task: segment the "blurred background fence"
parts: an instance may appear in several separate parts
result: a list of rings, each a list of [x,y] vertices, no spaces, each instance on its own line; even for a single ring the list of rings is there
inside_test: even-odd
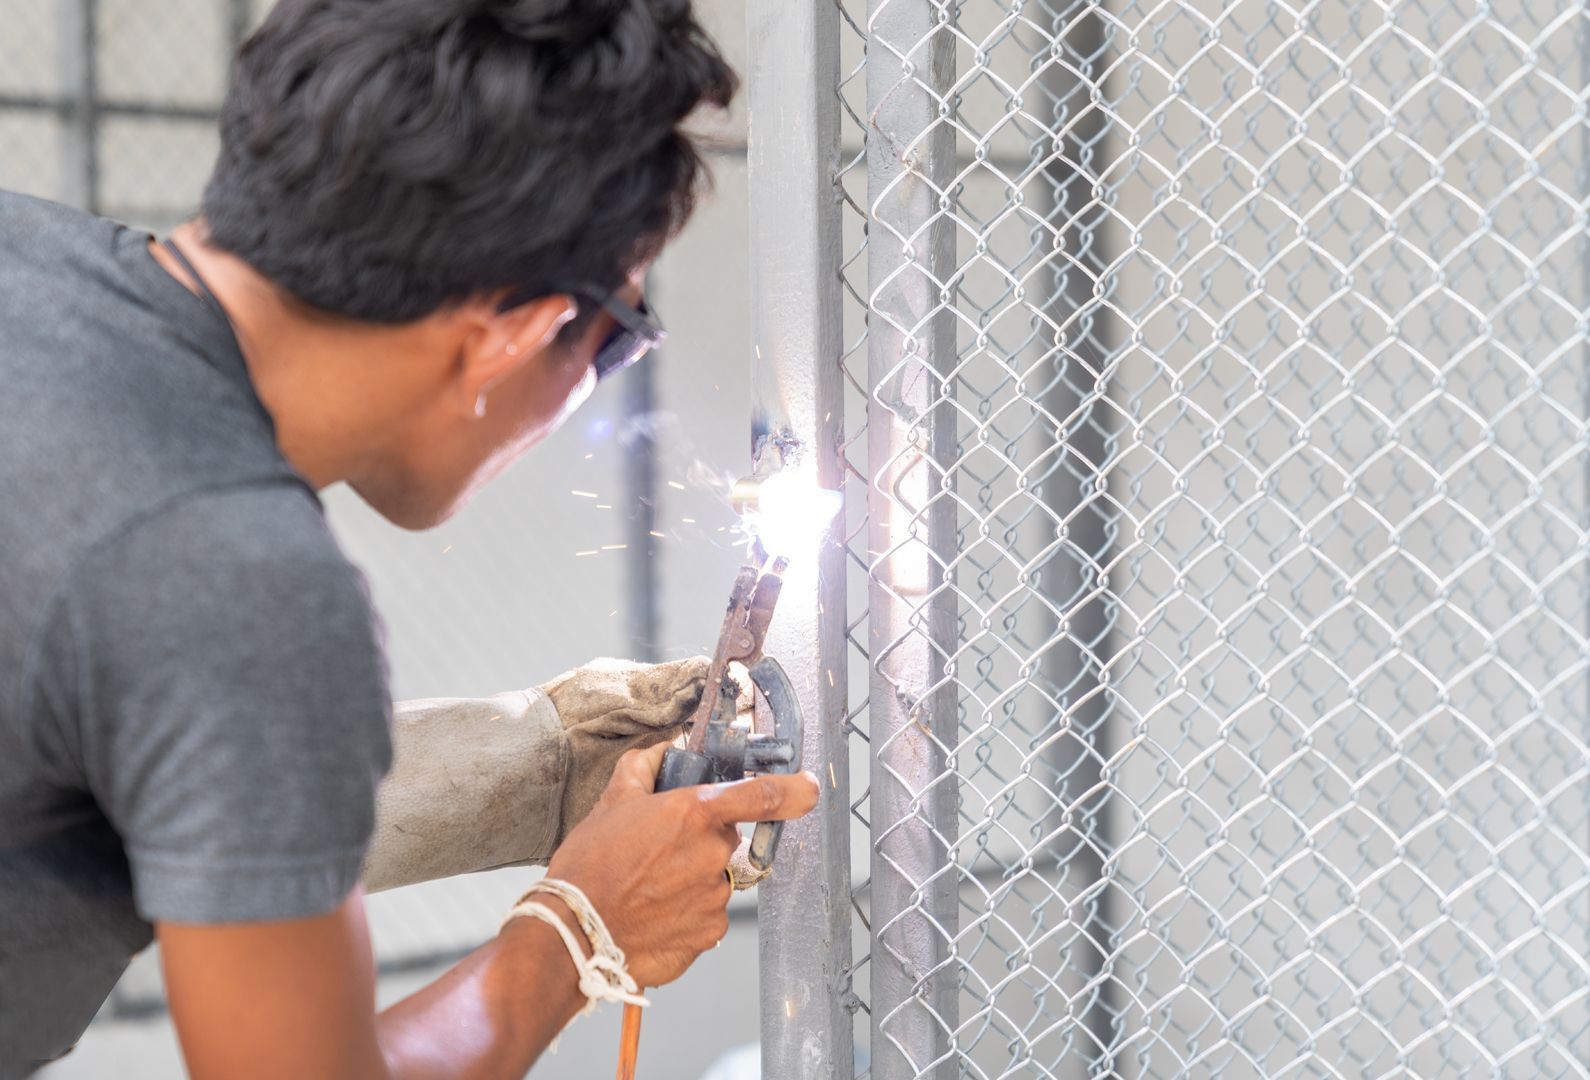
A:
[[[861,852],[849,996],[876,1080],[960,1076],[1586,1076],[1590,1063],[1590,486],[1590,24],[1584,4],[1077,0],[841,0],[839,97],[849,528],[853,843]]]

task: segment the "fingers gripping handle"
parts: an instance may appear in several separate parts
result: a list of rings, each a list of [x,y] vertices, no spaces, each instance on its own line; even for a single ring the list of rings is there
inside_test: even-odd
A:
[[[763,773],[794,773],[800,770],[803,739],[803,719],[794,689],[783,669],[771,658],[765,656],[749,669],[750,677],[764,699],[773,724],[771,735],[748,738],[746,734],[725,724],[713,724],[701,752],[673,747],[666,753],[657,782],[656,791],[741,779],[748,770]],[[772,866],[783,822],[759,822],[753,831],[748,857],[754,867],[764,871]]]

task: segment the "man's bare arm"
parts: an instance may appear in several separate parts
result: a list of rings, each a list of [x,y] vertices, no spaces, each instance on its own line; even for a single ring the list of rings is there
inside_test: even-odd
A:
[[[571,960],[555,930],[533,919],[519,919],[432,984],[378,1015],[374,1010],[374,976],[360,894],[354,894],[330,915],[311,919],[228,926],[157,925],[172,1012],[191,1074],[198,1080],[268,1077],[491,1080],[520,1078],[583,1002]],[[798,817],[815,805],[819,787],[809,775],[768,777],[715,787],[650,794],[664,746],[624,755],[602,800],[555,855],[548,874],[582,887],[629,959],[629,971],[643,987],[669,983],[726,933],[729,887],[722,870],[739,837],[734,822]],[[566,909],[548,899],[571,926]]]
[[[516,920],[428,987],[379,1014],[373,1012],[374,982],[361,896],[354,895],[334,913],[313,919],[231,926],[160,925],[158,931],[173,1013],[190,1075],[195,1078],[372,1078],[521,1077],[583,1003],[572,964],[552,928],[534,920]]]

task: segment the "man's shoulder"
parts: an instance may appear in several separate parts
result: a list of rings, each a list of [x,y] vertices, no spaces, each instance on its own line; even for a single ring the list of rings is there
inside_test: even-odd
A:
[[[239,575],[238,587],[247,587],[243,575],[259,575],[272,582],[362,580],[357,570],[345,556],[326,521],[321,503],[306,483],[296,479],[237,482],[185,491],[139,512],[105,541],[95,562],[98,576],[114,582],[123,574],[152,573],[170,581],[223,579],[227,575]]]
[[[121,227],[115,222],[63,204],[13,191],[0,189],[0,247],[15,250],[37,249],[57,253],[63,239],[80,238],[84,243],[104,245],[105,249]]]
[[[384,728],[388,703],[381,633],[364,577],[340,550],[312,491],[291,485],[261,484],[194,493],[132,522],[94,550],[76,571],[65,606],[78,661],[93,664],[101,702],[142,701],[151,694],[171,696],[215,713],[229,731],[237,708],[254,716],[274,702],[296,701],[305,715],[280,724],[321,724],[333,703],[337,714],[363,712],[375,728]]]

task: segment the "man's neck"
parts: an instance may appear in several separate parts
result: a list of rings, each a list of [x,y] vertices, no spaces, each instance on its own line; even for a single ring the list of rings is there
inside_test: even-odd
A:
[[[400,376],[402,350],[395,333],[317,313],[290,297],[244,261],[207,243],[202,223],[190,222],[177,227],[170,236],[202,277],[225,310],[236,335],[254,388],[275,423],[278,446],[287,461],[317,490],[357,475],[372,454],[378,453],[389,420],[381,415],[382,398],[359,376],[379,363],[390,376]],[[189,290],[201,294],[199,284],[160,244],[151,244],[151,254],[162,267]]]

